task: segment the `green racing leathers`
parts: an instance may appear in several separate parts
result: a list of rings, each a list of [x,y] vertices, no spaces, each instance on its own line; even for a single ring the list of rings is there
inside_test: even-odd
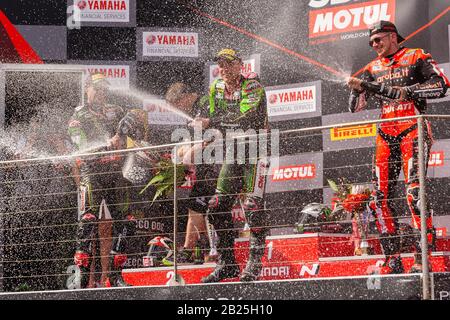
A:
[[[261,259],[264,253],[266,235],[268,231],[263,197],[268,165],[268,160],[264,158],[250,157],[250,148],[257,144],[257,137],[245,138],[245,152],[239,154],[239,148],[236,144],[242,143],[242,139],[230,139],[230,135],[256,134],[260,130],[267,129],[267,115],[265,91],[263,87],[259,82],[255,73],[241,75],[240,88],[233,92],[227,92],[224,80],[218,79],[211,84],[209,95],[209,109],[210,127],[218,129],[226,139],[226,155],[217,181],[216,194],[209,200],[208,218],[218,234],[217,248],[221,258],[216,268],[203,282],[217,282],[223,279],[237,276],[239,272],[234,256],[234,239],[236,235],[233,223],[232,208],[237,202],[244,211],[247,222],[250,228],[250,255],[245,269],[241,277],[241,281],[252,281],[256,279],[262,266]]]

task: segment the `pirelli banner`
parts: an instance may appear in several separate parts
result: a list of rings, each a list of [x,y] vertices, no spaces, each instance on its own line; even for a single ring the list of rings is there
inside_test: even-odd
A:
[[[377,124],[366,124],[363,125],[340,127],[324,130],[323,135],[323,151],[351,149],[375,146],[375,140],[377,129]],[[379,112],[378,108],[373,110],[369,110],[356,113],[345,113],[322,116],[322,124],[324,125],[340,124],[360,121],[375,120],[379,118]]]

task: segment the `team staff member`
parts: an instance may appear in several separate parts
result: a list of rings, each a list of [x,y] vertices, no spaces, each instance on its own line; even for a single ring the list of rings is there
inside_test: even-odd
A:
[[[219,260],[215,269],[210,275],[203,279],[203,283],[218,282],[224,279],[238,276],[240,271],[236,263],[234,253],[234,239],[237,233],[233,228],[233,224],[231,211],[237,195],[241,194],[245,195],[243,205],[247,221],[250,227],[250,252],[247,264],[240,277],[241,281],[251,281],[256,280],[262,267],[261,260],[265,250],[265,239],[268,231],[263,198],[265,182],[265,172],[258,178],[257,169],[262,162],[253,165],[247,156],[244,164],[232,163],[223,162],[216,187],[216,193],[209,202],[208,216],[218,235],[217,250],[219,254]],[[217,128],[226,138],[226,131],[241,129],[245,131],[252,128],[256,131],[267,128],[267,115],[265,95],[265,90],[258,80],[255,73],[241,74],[242,60],[234,49],[223,49],[214,57],[219,66],[220,78],[214,81],[210,87],[209,98],[209,118],[195,118],[192,125],[200,125],[204,128]],[[227,148],[227,152],[232,152]]]
[[[439,69],[430,54],[421,49],[414,49],[402,47],[400,43],[404,40],[399,34],[395,25],[388,21],[381,21],[370,28],[370,39],[369,44],[376,52],[378,57],[367,65],[360,79],[352,77],[348,79],[348,85],[352,90],[349,102],[350,112],[356,112],[366,107],[368,97],[373,95],[381,106],[381,119],[412,116],[425,113],[427,107],[426,99],[440,98],[445,95],[449,82]],[[397,181],[401,168],[404,171],[407,195],[407,203],[411,214],[414,228],[420,229],[418,158],[418,136],[417,119],[382,123],[379,128],[376,140],[376,146],[374,170],[374,179],[377,192],[377,203],[381,212],[378,219],[378,228],[381,234],[383,250],[388,257],[386,262],[387,272],[396,273],[403,273],[403,268],[400,256],[400,238],[398,234],[398,213],[393,209],[389,200],[393,198],[394,187]],[[432,136],[429,122],[425,121],[425,138],[424,144],[427,166],[430,149],[432,144]],[[428,240],[432,246],[435,234],[429,209],[428,209],[427,224]],[[411,271],[420,270],[422,261],[416,255],[416,261]],[[416,247],[421,248],[417,243]]]
[[[125,189],[126,183],[121,174],[122,159],[121,155],[107,156],[77,159],[80,174],[78,184],[79,202],[78,207],[79,223],[77,233],[77,247],[74,259],[75,264],[81,268],[81,288],[88,287],[91,266],[94,251],[93,246],[97,241],[100,210],[105,216],[109,211],[112,219],[117,220],[113,227],[113,239],[112,250],[110,254],[110,263],[109,281],[112,286],[127,286],[121,276],[121,270],[126,261],[126,252],[127,242],[134,229],[134,217],[127,215],[127,202]],[[114,149],[125,148],[125,140],[120,138],[117,132],[120,121],[127,113],[122,107],[107,104],[109,93],[109,83],[103,74],[95,73],[90,76],[86,83],[87,103],[83,106],[77,107],[69,122],[68,133],[79,151],[88,152],[93,147],[103,146],[107,149]],[[99,282],[103,280],[95,279]]]
[[[178,251],[177,261],[183,263],[188,263],[193,262],[199,264],[204,263],[204,257],[208,242],[206,233],[207,229],[204,215],[207,210],[207,206],[208,198],[214,195],[216,178],[218,174],[214,164],[199,164],[195,165],[192,157],[194,150],[194,146],[186,145],[178,149],[178,156],[188,168],[190,175],[194,179],[191,191],[187,200],[180,201],[179,207],[180,211],[180,220],[185,220],[187,210],[187,222],[181,224],[186,231],[185,240],[182,250]],[[192,117],[207,116],[207,109],[209,101],[208,96],[202,95],[190,89],[188,85],[180,82],[176,82],[169,87],[164,98],[168,103]],[[191,139],[194,136],[193,128],[189,127]],[[194,250],[196,246],[201,250]]]

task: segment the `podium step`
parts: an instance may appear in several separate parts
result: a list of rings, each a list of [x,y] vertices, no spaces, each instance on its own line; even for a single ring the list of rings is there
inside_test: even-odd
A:
[[[262,260],[263,266],[259,280],[274,280],[362,276],[373,273],[378,273],[378,268],[385,262],[385,256],[381,254],[381,248],[377,238],[374,237],[368,242],[373,249],[373,255],[354,256],[354,245],[349,234],[330,234],[314,233],[310,234],[275,236],[267,237],[265,254]],[[145,268],[124,269],[122,273],[125,281],[134,286],[165,285],[172,280],[174,273],[173,267],[152,267]],[[437,240],[437,249],[442,251],[432,252],[431,267],[433,272],[450,272],[450,250],[442,250],[449,248],[450,238],[440,236]],[[215,263],[206,263],[202,265],[178,265],[178,274],[182,277],[186,284],[196,284],[201,283],[201,278],[212,272],[215,267]],[[235,240],[235,250],[236,260],[241,270],[245,267],[248,256],[248,239],[240,238]],[[414,260],[412,252],[401,255],[406,272],[410,270]],[[226,281],[239,281],[238,277]]]

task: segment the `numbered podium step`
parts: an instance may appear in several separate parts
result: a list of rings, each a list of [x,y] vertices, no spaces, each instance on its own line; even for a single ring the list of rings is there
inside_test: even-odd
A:
[[[375,272],[383,263],[385,259],[377,238],[373,236],[369,241],[369,245],[372,249],[372,255],[354,256],[354,243],[349,234],[332,234],[312,233],[297,235],[271,236],[266,238],[266,250],[262,260],[263,266],[260,276],[260,280],[271,280],[296,279],[318,277],[338,277],[366,275]],[[124,281],[134,286],[153,285],[164,285],[173,280],[174,272],[172,267],[152,267],[150,268],[132,268],[123,270]],[[437,242],[437,251],[432,253],[431,264],[432,272],[450,272],[450,253],[448,249],[450,241],[448,237],[438,237]],[[187,285],[201,283],[201,278],[207,276],[215,267],[215,263],[208,263],[201,265],[179,265],[177,271]],[[235,240],[235,250],[236,260],[242,271],[248,258],[248,239],[240,238]],[[414,259],[412,254],[402,254],[402,259],[406,272],[411,268]],[[236,277],[226,281],[240,281]]]

